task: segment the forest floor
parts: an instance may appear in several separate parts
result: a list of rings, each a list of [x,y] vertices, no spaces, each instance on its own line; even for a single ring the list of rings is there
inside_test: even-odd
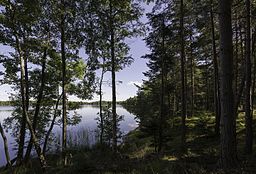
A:
[[[203,113],[195,117],[187,118],[187,150],[184,154],[180,152],[180,127],[175,125],[180,122],[178,118],[169,122],[169,131],[166,131],[165,145],[162,152],[158,154],[155,151],[154,145],[152,142],[153,138],[148,136],[144,133],[137,129],[131,132],[125,139],[125,143],[120,146],[120,151],[116,156],[107,148],[102,149],[97,146],[89,149],[87,148],[82,148],[70,149],[69,153],[69,163],[67,167],[63,167],[61,164],[61,156],[56,154],[48,155],[47,157],[48,167],[44,173],[55,174],[82,174],[86,173],[97,174],[148,174],[220,174],[225,173],[218,169],[219,149],[219,138],[214,135],[214,117],[210,114]],[[256,155],[246,156],[244,154],[244,135],[245,135],[243,114],[241,114],[237,120],[237,133],[238,155],[239,163],[238,168],[227,173],[235,174],[256,174]],[[37,159],[34,159],[24,167],[15,168],[15,173],[26,174],[34,173],[38,174],[42,173],[39,163]],[[7,174],[11,171],[0,169],[0,173]],[[256,135],[256,127],[254,131]],[[256,149],[254,145],[254,152]]]

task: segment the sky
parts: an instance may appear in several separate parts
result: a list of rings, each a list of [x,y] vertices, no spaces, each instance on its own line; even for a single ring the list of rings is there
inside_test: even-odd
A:
[[[116,73],[116,81],[122,81],[122,83],[118,83],[116,87],[117,92],[116,93],[117,101],[123,101],[127,99],[136,95],[137,88],[134,84],[139,85],[147,78],[143,74],[147,69],[146,60],[141,58],[141,57],[149,52],[149,50],[146,46],[143,37],[138,37],[127,40],[127,43],[130,47],[130,54],[134,58],[134,62],[128,67]],[[5,101],[9,100],[9,95],[12,91],[10,85],[0,85],[0,101]],[[112,97],[111,86],[104,84],[103,87],[103,100],[110,101]],[[145,13],[141,19],[142,22],[145,23],[147,22],[146,13],[151,11],[153,5],[151,4],[148,5],[144,4],[141,6],[145,9]],[[0,54],[7,54],[11,51],[8,47],[0,45]],[[110,71],[104,75],[104,81],[111,81]],[[81,100],[74,96],[68,96],[70,101],[78,101]],[[100,98],[95,94],[94,97],[91,101],[96,101]],[[0,65],[0,71],[3,71],[3,66]]]

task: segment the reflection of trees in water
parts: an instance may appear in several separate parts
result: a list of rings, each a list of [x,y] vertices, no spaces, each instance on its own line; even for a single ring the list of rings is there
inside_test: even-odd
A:
[[[99,133],[97,129],[97,121],[93,118],[96,118],[99,107],[94,105],[83,105],[83,107],[78,109],[74,112],[73,110],[69,111],[69,116],[75,116],[76,118],[69,120],[73,122],[74,126],[68,126],[68,147],[89,147],[98,142],[99,140]],[[135,128],[135,126],[130,126],[136,124],[136,122],[133,115],[129,113],[125,109],[118,105],[117,109],[117,113],[124,115],[119,127],[123,134],[124,135]],[[49,144],[47,148],[47,153],[56,151],[60,151],[61,145],[61,128],[57,121],[56,121],[55,125],[50,137]],[[12,136],[12,130],[5,126],[6,134],[8,141],[10,153],[11,158],[15,157],[17,148],[15,140],[15,136]],[[10,107],[5,107],[7,106],[1,107],[0,105],[0,121],[4,120],[5,118],[10,117],[13,111]],[[4,154],[3,147],[3,143],[0,138],[0,149],[1,153],[0,154]],[[0,162],[0,166],[6,164],[5,159],[1,158]],[[30,135],[27,133],[27,141],[28,139]],[[6,108],[8,110],[2,110]],[[43,143],[42,139],[40,142]],[[122,141],[122,139],[119,140]],[[62,108],[57,108],[60,109]],[[47,130],[48,126],[46,129]]]

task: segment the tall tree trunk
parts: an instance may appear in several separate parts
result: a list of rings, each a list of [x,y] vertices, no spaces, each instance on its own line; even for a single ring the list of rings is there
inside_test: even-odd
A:
[[[186,118],[186,106],[185,89],[185,53],[184,36],[184,7],[183,0],[181,0],[180,3],[180,31],[181,49],[181,54],[180,52],[181,58],[181,79],[181,100],[182,105],[181,108],[181,121],[182,119],[181,128],[181,150],[184,151],[185,151],[186,147],[186,126],[185,122]]]
[[[46,166],[46,163],[44,155],[42,153],[39,142],[37,138],[33,129],[33,127],[27,112],[26,92],[26,88],[25,71],[25,60],[24,60],[22,52],[17,34],[15,34],[16,43],[18,52],[19,53],[20,63],[20,84],[22,103],[22,115],[25,116],[26,122],[30,131],[35,149],[39,158],[42,169],[44,170]]]
[[[61,30],[61,49],[62,67],[62,96],[63,94],[62,101],[62,153],[63,163],[65,167],[67,164],[67,157],[66,153],[67,145],[67,104],[66,85],[66,60],[65,41],[65,18],[63,13],[61,16],[60,32]],[[64,4],[64,0],[62,0],[62,4]],[[61,12],[64,13],[64,12],[65,11]]]
[[[1,124],[1,121],[0,123],[0,133],[2,137],[4,144],[5,155],[7,163],[7,166],[10,167],[12,166],[10,157],[9,152],[7,139]]]
[[[221,94],[220,92],[221,100],[221,122],[220,127],[221,133],[221,137],[220,148],[221,146],[220,161],[221,167],[225,169],[225,170],[230,169],[237,167],[237,160],[236,137],[236,127],[234,110],[233,81],[233,50],[232,35],[231,12],[231,8],[232,0],[219,0],[219,13],[220,35],[220,76],[220,80]]]
[[[17,165],[21,164],[21,163],[23,160],[24,147],[25,143],[26,131],[26,119],[24,115],[23,116],[21,126],[20,135],[20,139],[18,151],[17,156]],[[25,94],[26,100],[25,98],[26,103],[26,107],[25,108],[28,113],[29,105],[29,85],[28,68],[28,64],[27,66],[28,60],[28,55],[29,55],[28,51],[26,47],[22,48],[26,51],[23,52],[24,61],[25,77],[24,76],[25,80],[24,82],[25,84]],[[16,40],[16,46],[20,48],[21,50],[21,45],[17,45],[19,44],[18,40]],[[26,39],[25,33],[23,36],[24,43]],[[18,38],[19,37],[15,38],[18,39]],[[21,52],[20,53],[21,55]]]
[[[218,66],[217,53],[216,49],[215,34],[214,20],[213,11],[213,1],[211,0],[211,7],[210,11],[211,25],[212,49],[213,62],[214,66],[214,96],[215,120],[215,134],[218,136],[220,133],[220,104],[219,87],[219,81]]]
[[[235,96],[234,94],[235,98],[235,102],[234,109],[235,117],[238,117],[238,110],[242,96],[245,86],[246,75],[245,71],[242,71],[242,77],[241,82],[238,88],[237,93]],[[243,70],[245,66],[244,55],[243,37],[242,34],[242,28],[240,25],[239,30],[240,44],[241,54],[241,58],[242,62],[241,65],[241,69]]]
[[[238,44],[239,40],[238,35],[238,18],[237,9],[235,12],[235,48],[234,52],[235,50],[234,54],[235,52],[234,59],[234,96],[237,96],[238,90],[237,92],[238,88],[238,52],[239,54],[238,46],[239,42]]]
[[[205,93],[206,93],[205,100],[205,110],[208,111],[209,111],[209,80],[208,82],[209,75],[208,68],[207,57],[205,60],[206,64],[205,65],[205,88],[206,86]]]
[[[103,57],[102,70],[100,79],[99,90],[100,102],[99,100],[100,112],[99,111],[100,116],[100,130],[101,128],[100,133],[100,144],[103,145],[103,139],[104,127],[104,123],[102,109],[103,105],[102,107],[102,96],[103,98],[102,87],[103,81],[105,70],[104,65],[105,67],[104,63],[105,65],[105,60]]]
[[[111,43],[111,67],[112,85],[112,107],[113,125],[113,150],[116,154],[117,150],[117,121],[116,104],[116,80],[115,74],[116,68],[115,51],[115,34],[113,22],[114,22],[113,15],[113,11],[112,0],[110,0],[110,20],[110,25],[111,37],[110,35]]]
[[[172,98],[173,103],[171,104],[173,104],[172,107],[172,116],[175,116],[176,114],[176,85],[172,94],[173,95]]]
[[[47,52],[47,48],[44,48],[44,54],[42,59],[42,63],[41,78],[41,84],[39,93],[37,99],[36,108],[35,106],[35,111],[33,119],[33,129],[36,133],[36,129],[39,115],[40,108],[41,106],[41,102],[43,97],[44,88],[45,84],[45,76],[46,62]],[[31,135],[30,139],[27,149],[25,157],[25,161],[29,160],[29,158],[31,153],[33,142],[32,137]]]
[[[256,35],[256,31],[254,28],[252,36],[252,50],[251,52],[253,60],[253,77],[252,81],[253,79],[252,86],[252,94],[251,99],[252,97],[252,104],[251,102],[252,108],[251,114],[253,115],[254,101],[255,92],[256,80],[256,60],[255,51]]]
[[[26,91],[26,109],[28,113],[29,107],[29,84],[28,69],[28,55],[27,51],[24,58],[25,68],[25,77]]]
[[[192,117],[194,114],[194,62],[193,53],[192,40],[192,36],[190,36],[190,43],[191,41],[190,48],[190,79],[191,83],[190,81],[191,85],[191,100],[190,105],[191,103],[190,110],[190,116]]]
[[[162,44],[161,42],[162,51],[163,51],[161,55],[161,91],[160,108],[160,116],[159,120],[158,141],[158,153],[162,150],[163,136],[163,129],[165,110],[165,61],[164,63],[165,55],[165,37],[164,30],[165,26],[164,22],[164,18],[163,16],[162,27]]]
[[[58,98],[56,102],[53,116],[53,119],[49,128],[46,134],[43,147],[43,152],[44,156],[45,156],[47,148],[49,138],[55,123],[55,121],[58,115],[58,108],[60,100],[63,95],[62,93]]]
[[[22,116],[20,126],[19,140],[17,156],[16,164],[20,166],[23,161],[24,147],[25,143],[26,129],[26,117],[25,112],[27,112],[27,103],[25,103],[24,107],[22,104]],[[16,38],[16,46],[20,57],[23,57],[19,40],[19,39],[16,35],[15,40]],[[24,77],[25,75],[25,68],[24,70]],[[21,87],[21,94],[23,89]],[[26,98],[26,93],[24,97]],[[25,91],[27,90],[25,89],[24,89]],[[23,83],[25,83],[24,81]],[[21,80],[22,82],[22,79]]]
[[[246,44],[246,65],[245,67],[246,75],[245,102],[245,115],[246,135],[246,139],[245,150],[246,154],[250,154],[252,153],[253,135],[252,124],[251,105],[251,21],[250,17],[251,11],[251,6],[250,8],[251,3],[250,0],[246,0]]]

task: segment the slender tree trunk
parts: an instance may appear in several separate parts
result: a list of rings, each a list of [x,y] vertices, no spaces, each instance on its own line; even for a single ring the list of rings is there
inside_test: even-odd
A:
[[[5,155],[7,163],[7,166],[10,167],[12,166],[9,153],[8,144],[6,136],[2,127],[1,122],[0,123],[0,133],[2,137],[4,144]]]
[[[62,96],[63,94],[62,101],[62,151],[63,163],[65,167],[67,164],[67,157],[66,153],[67,145],[67,104],[66,85],[66,60],[65,41],[65,19],[64,14],[62,14],[61,19],[60,29],[61,31],[61,49],[62,67]],[[62,0],[62,4],[64,4],[63,0]]]
[[[186,111],[186,115],[185,113],[186,117],[185,119],[186,119],[188,115],[187,111],[189,110],[187,110],[188,106],[188,102],[187,101],[188,97],[187,93],[188,95],[188,82],[187,84],[188,78],[188,62],[187,64],[188,61],[186,57],[184,57],[184,77],[185,91],[184,90],[185,94],[185,96],[186,102],[185,100],[186,107],[185,105]],[[185,46],[184,44],[184,48],[185,50]]]
[[[22,163],[23,159],[23,154],[25,141],[26,127],[26,119],[25,115],[22,114],[21,125],[19,136],[18,152],[17,155],[16,164],[19,165]]]
[[[116,68],[115,51],[115,35],[113,22],[113,13],[112,0],[110,0],[110,25],[111,37],[110,35],[111,43],[111,66],[112,86],[112,107],[113,125],[113,150],[116,154],[117,150],[117,121],[116,104],[116,80],[115,74]]]
[[[161,91],[160,108],[160,116],[159,120],[158,141],[158,153],[162,150],[163,136],[163,129],[165,110],[165,77],[165,67],[164,63],[165,55],[164,50],[165,52],[165,37],[164,30],[165,26],[164,22],[164,18],[163,16],[162,27],[162,41],[161,46],[163,51],[161,57]]]
[[[63,94],[61,94],[57,100],[56,103],[53,116],[53,119],[49,128],[49,129],[46,134],[43,147],[43,152],[44,156],[45,156],[47,148],[49,138],[55,123],[55,121],[58,115],[58,108],[61,97],[62,99]]]
[[[211,28],[212,46],[212,52],[214,68],[214,96],[215,120],[215,133],[218,137],[220,133],[220,107],[219,84],[218,64],[217,55],[216,47],[215,36],[214,18],[213,13],[213,4],[212,0],[211,1],[211,8],[210,12],[211,24]]]
[[[246,0],[246,14],[247,12],[246,19],[246,65],[245,67],[246,75],[245,102],[245,115],[246,135],[246,139],[245,150],[246,154],[250,154],[252,153],[253,137],[252,123],[251,106],[251,21],[250,17],[251,11],[251,6],[250,8],[251,3],[250,0]]]
[[[254,29],[252,37],[252,52],[251,52],[253,60],[253,75],[252,90],[252,97],[251,95],[252,101],[252,110],[251,115],[252,113],[252,117],[253,119],[253,115],[254,101],[255,92],[256,80],[256,63],[255,48],[256,37],[255,33],[256,35],[255,31],[256,33],[255,29]]]
[[[26,120],[31,134],[33,142],[35,149],[40,161],[40,164],[43,170],[45,170],[46,165],[46,161],[41,149],[40,144],[38,140],[34,131],[33,132],[33,127],[31,122],[27,114],[28,113],[25,113],[26,117]]]
[[[234,108],[235,112],[235,116],[238,117],[238,110],[242,96],[245,86],[246,75],[244,70],[243,72],[242,70],[242,77],[241,82],[238,88],[237,94],[235,96],[235,103]],[[240,43],[241,55],[241,60],[243,60],[241,64],[241,69],[243,70],[245,65],[244,58],[244,54],[243,39],[242,32],[242,28],[240,25],[239,30]]]
[[[182,102],[181,111],[181,121],[182,119],[181,128],[181,150],[184,151],[185,151],[186,147],[186,122],[185,124],[186,116],[186,106],[185,89],[185,53],[184,36],[184,7],[183,0],[181,0],[180,3],[180,30],[181,48],[181,54],[180,52],[181,58],[181,84],[182,82],[181,91],[181,104]]]
[[[190,81],[191,85],[191,101],[190,112],[191,112],[190,114],[191,118],[194,114],[194,63],[193,52],[193,48],[191,43],[190,48],[190,79],[191,83]],[[192,36],[190,36],[190,41],[192,44]]]
[[[105,62],[105,59],[103,59],[101,76],[100,79],[99,89],[100,103],[99,102],[100,108],[100,130],[101,128],[100,133],[100,144],[103,145],[103,139],[104,127],[104,123],[102,109],[103,105],[102,107],[102,95],[103,97],[102,88],[103,81],[105,70],[104,66]]]
[[[45,169],[46,165],[45,157],[43,155],[41,150],[40,145],[33,129],[33,127],[28,115],[27,111],[26,92],[26,88],[25,71],[25,62],[22,53],[18,37],[19,36],[15,35],[16,41],[16,43],[20,59],[20,79],[20,84],[22,103],[22,115],[24,115],[26,120],[26,122],[30,131],[35,149],[39,158],[41,166],[43,170]]]
[[[23,162],[23,157],[25,141],[26,133],[26,119],[24,115],[23,115],[21,128],[20,133],[20,138],[18,154],[17,159],[17,165],[18,165]],[[26,104],[25,108],[27,113],[28,112],[29,106],[29,94],[28,77],[28,73],[27,58],[28,54],[27,52],[23,55],[25,55],[24,60],[25,79],[24,84],[25,82],[25,94],[26,100],[25,98]]]
[[[28,113],[29,107],[29,99],[30,101],[29,96],[29,84],[28,69],[28,64],[27,66],[28,62],[28,58],[26,57],[28,57],[28,53],[26,52],[24,59],[25,67],[25,77],[26,91],[26,109]]]
[[[238,33],[238,21],[237,10],[235,13],[236,22],[235,20],[235,48],[234,63],[234,95],[237,96],[238,90],[238,52],[239,54],[238,45],[238,40],[239,42]]]
[[[236,96],[234,108],[234,113],[236,118],[238,115],[238,110],[241,100],[245,85],[245,73],[243,73],[243,74],[240,85],[239,84],[238,92]]]
[[[206,89],[205,93],[206,91],[205,104],[206,106],[205,107],[206,111],[209,111],[209,83],[208,79],[209,77],[208,68],[208,64],[206,63],[205,66],[205,87],[206,87],[205,91]],[[205,59],[205,63],[206,61],[207,62],[207,59]]]
[[[176,86],[173,93],[173,97],[172,101],[173,99],[173,104],[172,108],[173,112],[172,111],[172,116],[175,116],[176,114]]]
[[[44,53],[42,61],[41,79],[41,84],[39,93],[37,99],[36,108],[35,106],[35,111],[33,119],[33,130],[36,131],[37,124],[40,110],[42,98],[43,98],[43,95],[45,83],[45,76],[46,62],[47,52],[47,48],[44,48]],[[31,153],[33,142],[32,144],[33,139],[32,141],[32,137],[31,135],[30,139],[27,149],[25,157],[26,162],[28,159],[29,161],[29,158]]]
[[[225,170],[230,169],[237,167],[237,160],[236,137],[236,127],[234,110],[233,81],[233,50],[232,35],[231,12],[231,8],[232,0],[219,0],[219,9],[220,39],[220,73],[221,77],[220,80],[221,94],[220,92],[221,100],[221,122],[220,126],[221,134],[221,141],[220,145],[221,149],[220,160],[221,167],[225,169]]]
[[[168,91],[168,89],[166,89],[167,101],[168,106],[167,107],[167,115],[168,113],[167,117],[169,120],[171,115],[172,117],[171,108],[171,93],[172,92]],[[165,79],[166,83],[168,83],[168,78],[166,74],[166,81]]]
[[[27,112],[27,104],[23,105],[25,106],[22,105],[22,115],[20,131],[19,135],[19,139],[18,150],[16,164],[20,166],[23,161],[23,157],[25,141],[26,131],[26,117],[25,112]],[[22,57],[23,57],[23,56],[20,45],[19,40],[19,39],[16,35],[16,46],[18,50],[19,56]],[[24,70],[24,77],[25,75],[25,68]],[[21,94],[23,89],[21,87]],[[25,93],[25,95],[24,98],[26,95]],[[23,83],[25,83],[24,81]],[[21,80],[22,82],[22,79]]]

